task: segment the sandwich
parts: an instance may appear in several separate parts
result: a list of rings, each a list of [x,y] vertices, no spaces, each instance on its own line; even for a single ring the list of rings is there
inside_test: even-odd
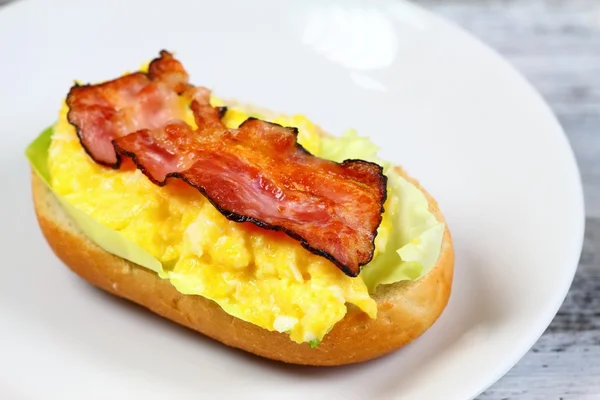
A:
[[[452,288],[454,257],[452,241],[446,221],[434,198],[399,166],[378,157],[378,146],[351,129],[339,135],[329,134],[304,115],[285,114],[216,96],[208,87],[192,84],[187,70],[173,54],[163,49],[156,58],[135,71],[98,83],[75,83],[68,91],[55,122],[31,142],[25,153],[31,165],[32,199],[40,229],[54,254],[75,274],[92,285],[233,348],[285,363],[319,366],[332,366],[362,362],[393,352],[418,338],[433,325],[446,307]]]

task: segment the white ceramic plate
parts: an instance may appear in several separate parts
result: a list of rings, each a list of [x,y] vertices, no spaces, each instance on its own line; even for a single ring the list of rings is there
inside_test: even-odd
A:
[[[502,376],[528,350],[550,322],[570,286],[582,247],[583,205],[579,173],[566,138],[547,106],[525,81],[498,56],[459,29],[408,3],[214,1],[210,2],[105,0],[101,1],[25,1],[0,9],[0,185],[0,253],[3,258],[0,299],[0,398],[231,398],[330,398],[471,399]],[[352,126],[382,146],[384,156],[406,167],[439,201],[454,236],[456,251],[455,283],[450,303],[438,322],[416,342],[390,356],[360,365],[334,369],[316,369],[285,366],[234,351],[95,290],[74,276],[54,257],[39,231],[30,200],[29,169],[22,152],[30,140],[55,120],[61,102],[73,80],[95,81],[110,78],[155,56],[161,47],[175,51],[191,73],[194,82],[212,87],[218,95],[233,97],[281,111],[304,113],[336,134]]]

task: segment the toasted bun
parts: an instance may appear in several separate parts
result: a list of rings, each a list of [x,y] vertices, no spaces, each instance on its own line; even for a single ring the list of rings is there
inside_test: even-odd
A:
[[[347,314],[324,338],[317,348],[313,349],[306,343],[298,344],[290,340],[287,334],[269,331],[231,316],[224,311],[214,302],[198,295],[184,295],[177,291],[168,280],[163,280],[154,272],[106,252],[85,236],[65,212],[56,198],[36,174],[32,172],[32,190],[36,214],[43,234],[55,254],[77,275],[91,284],[119,297],[132,301],[163,317],[199,332],[222,343],[263,357],[288,363],[321,366],[331,366],[361,362],[385,355],[411,342],[425,332],[437,319],[447,304],[451,291],[454,263],[454,253],[450,234],[446,226],[439,258],[435,267],[420,280],[379,286],[373,296],[378,305],[378,317],[373,320],[353,305],[349,305]],[[436,202],[415,180],[407,176],[399,167],[398,172],[423,191],[428,200],[430,210],[439,221],[445,222]]]

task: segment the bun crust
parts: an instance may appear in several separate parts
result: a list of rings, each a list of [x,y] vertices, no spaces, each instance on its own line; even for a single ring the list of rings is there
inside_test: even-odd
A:
[[[56,256],[81,278],[104,291],[138,304],[165,318],[192,329],[228,346],[240,349],[263,357],[288,363],[319,366],[332,366],[362,362],[385,355],[411,342],[425,332],[438,318],[446,306],[451,292],[454,266],[454,253],[451,236],[447,226],[444,233],[440,255],[436,265],[426,276],[415,282],[404,282],[379,286],[373,296],[378,305],[378,317],[374,320],[350,304],[346,316],[334,326],[317,348],[313,349],[306,343],[298,344],[290,340],[286,334],[270,331],[231,316],[223,311],[216,303],[201,296],[180,294],[167,280],[160,279],[154,272],[104,251],[84,235],[65,212],[56,198],[36,174],[32,172],[32,191],[36,215],[43,234]],[[436,202],[415,180],[407,176],[401,168],[397,167],[398,172],[421,190],[428,199],[430,210],[439,221],[446,222]]]

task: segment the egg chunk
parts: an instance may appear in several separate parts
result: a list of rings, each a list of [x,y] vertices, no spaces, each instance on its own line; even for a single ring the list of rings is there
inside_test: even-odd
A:
[[[347,276],[328,260],[311,253],[294,240],[281,233],[264,230],[251,224],[229,221],[196,190],[185,185],[168,185],[161,187],[152,183],[138,170],[114,170],[94,163],[81,146],[74,127],[66,121],[67,108],[64,104],[54,129],[48,162],[52,188],[71,204],[143,248],[163,264],[162,279],[168,279],[175,288],[183,294],[203,296],[216,302],[230,315],[272,331],[285,332],[297,343],[320,341],[347,312],[347,304],[353,304],[372,318],[376,317],[377,307],[361,277],[353,278]],[[298,141],[315,155],[319,155],[320,137],[318,129],[304,116],[279,116],[269,119],[238,107],[231,107],[223,118],[227,126],[233,129],[250,116],[260,117],[285,126],[293,126],[299,128]],[[376,241],[376,255],[386,244],[390,224],[385,214]],[[190,111],[185,122],[195,125]],[[219,105],[222,101],[213,97],[212,105]]]

